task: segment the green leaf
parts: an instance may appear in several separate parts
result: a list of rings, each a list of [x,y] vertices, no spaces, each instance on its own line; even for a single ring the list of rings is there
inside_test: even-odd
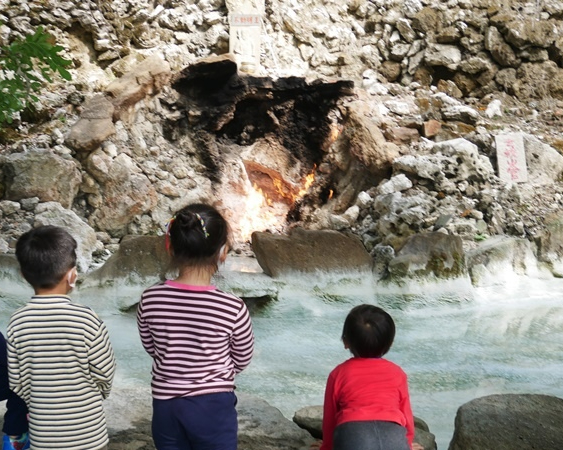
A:
[[[0,80],[0,126],[4,123],[12,123],[13,115],[23,109],[30,103],[39,101],[38,97],[32,94],[41,89],[45,82],[52,83],[51,74],[57,74],[67,81],[72,79],[71,75],[65,68],[73,63],[58,54],[65,49],[62,46],[51,44],[51,36],[44,31],[43,27],[39,26],[33,34],[26,35],[23,39],[19,39],[6,46],[0,46],[0,71],[2,76]]]

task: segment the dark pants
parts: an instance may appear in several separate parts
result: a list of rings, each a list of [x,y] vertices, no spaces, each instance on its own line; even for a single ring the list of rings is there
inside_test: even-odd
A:
[[[406,436],[406,428],[398,424],[392,422],[378,421],[356,421],[352,422],[347,422],[337,426],[334,432],[333,446],[333,450],[410,450]]]
[[[234,392],[225,392],[162,400],[153,399],[153,412],[152,429],[153,439],[157,450],[237,450],[237,426],[236,397]]]

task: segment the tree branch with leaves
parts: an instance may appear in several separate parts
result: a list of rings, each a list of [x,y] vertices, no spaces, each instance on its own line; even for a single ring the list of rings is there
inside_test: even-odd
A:
[[[71,61],[65,59],[58,54],[65,49],[51,42],[51,37],[42,27],[38,27],[35,32],[13,42],[9,45],[0,47],[0,126],[13,121],[14,115],[39,100],[37,94],[45,82],[52,83],[51,75],[58,73],[64,80],[71,80],[71,74],[64,68],[70,65]]]

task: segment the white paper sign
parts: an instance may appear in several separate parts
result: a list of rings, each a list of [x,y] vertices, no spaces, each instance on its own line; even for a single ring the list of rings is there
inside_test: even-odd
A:
[[[499,173],[499,177],[503,180],[509,182],[527,182],[527,172],[526,157],[523,137],[521,133],[509,133],[495,136],[497,159]]]

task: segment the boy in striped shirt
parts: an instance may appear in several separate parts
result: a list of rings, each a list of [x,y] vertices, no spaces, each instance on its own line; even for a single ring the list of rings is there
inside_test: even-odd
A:
[[[60,227],[42,226],[29,231],[21,236],[16,245],[16,255],[23,276],[36,292],[27,303],[13,314],[8,325],[8,367],[10,388],[27,403],[29,411],[29,431],[32,450],[50,449],[97,450],[107,448],[108,436],[102,401],[109,395],[115,370],[115,359],[106,327],[92,309],[72,302],[68,295],[76,283],[76,242],[70,234]]]

